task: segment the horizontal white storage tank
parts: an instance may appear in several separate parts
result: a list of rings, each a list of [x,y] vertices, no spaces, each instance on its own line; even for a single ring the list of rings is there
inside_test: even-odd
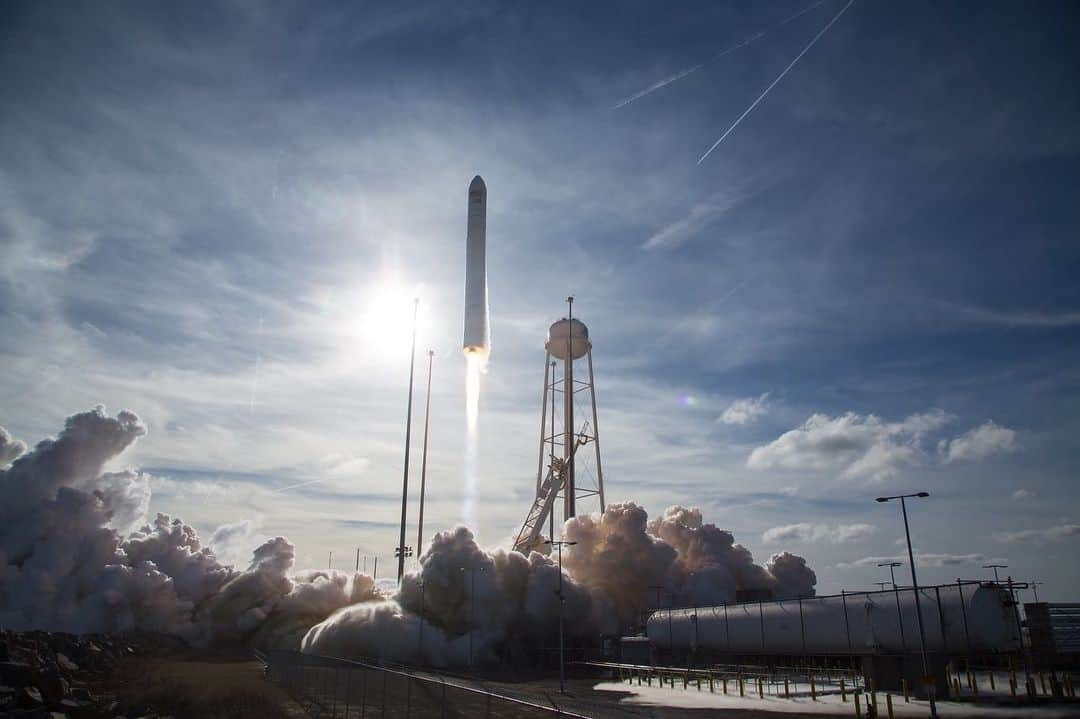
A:
[[[910,588],[893,591],[859,593],[769,602],[657,611],[647,621],[647,635],[658,648],[682,651],[698,648],[715,652],[785,654],[863,654],[920,650],[914,592]],[[1018,628],[1008,592],[998,586],[973,583],[919,589],[928,651],[939,652],[984,652],[1011,651],[1019,648]]]

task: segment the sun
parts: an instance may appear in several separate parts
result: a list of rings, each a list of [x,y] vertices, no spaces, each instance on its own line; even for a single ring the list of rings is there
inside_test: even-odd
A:
[[[407,356],[412,335],[414,312],[419,295],[418,288],[411,288],[396,281],[384,281],[365,294],[355,318],[353,332],[371,353],[378,357],[396,359]]]

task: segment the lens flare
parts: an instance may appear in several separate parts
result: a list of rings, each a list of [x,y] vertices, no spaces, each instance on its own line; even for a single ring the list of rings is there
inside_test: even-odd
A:
[[[476,520],[475,511],[478,488],[478,423],[481,376],[486,369],[487,359],[487,351],[480,348],[469,348],[465,354],[467,363],[466,370],[466,416],[467,420],[465,442],[465,486],[462,515],[463,523],[477,532],[478,527]]]

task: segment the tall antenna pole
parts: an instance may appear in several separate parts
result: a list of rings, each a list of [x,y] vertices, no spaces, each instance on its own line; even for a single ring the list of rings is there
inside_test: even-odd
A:
[[[418,557],[422,550],[423,544],[423,528],[426,485],[426,471],[428,444],[430,410],[431,390],[432,370],[434,351],[428,349],[429,364],[427,382],[427,390],[423,441],[421,486],[418,522],[418,537],[416,551]]]
[[[332,556],[333,554],[332,549],[329,553],[328,562],[328,569],[332,569]]]
[[[405,446],[401,513],[397,579],[400,584],[404,574],[406,553],[405,548],[406,519],[408,488],[410,443],[411,437],[411,414],[413,394],[416,335],[416,329],[419,298],[415,298],[414,303],[414,310],[412,328],[412,338],[410,354],[410,366]]]
[[[566,481],[564,485],[565,497],[564,520],[576,516],[575,494],[576,490],[574,466],[574,409],[573,405],[574,393],[573,366],[573,320],[572,307],[574,298],[570,296],[566,299],[568,306],[568,326],[564,378],[565,425],[564,430],[565,436],[564,455],[566,463]]]
[[[355,572],[359,574],[360,568],[360,547],[357,547],[356,554],[356,561]]]

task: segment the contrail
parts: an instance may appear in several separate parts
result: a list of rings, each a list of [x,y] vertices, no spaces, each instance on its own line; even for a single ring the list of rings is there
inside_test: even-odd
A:
[[[768,30],[759,32],[719,52],[707,61],[685,69],[665,79],[659,81],[641,91],[618,102],[612,109],[619,109],[668,85],[686,77],[713,62],[741,48],[749,45],[765,36],[770,32],[776,30],[821,5],[825,0],[818,1],[782,21]]]
[[[701,164],[723,141],[754,109],[765,97],[832,26],[856,0],[849,0],[845,6],[830,20],[778,76],[698,160],[697,165]]]

